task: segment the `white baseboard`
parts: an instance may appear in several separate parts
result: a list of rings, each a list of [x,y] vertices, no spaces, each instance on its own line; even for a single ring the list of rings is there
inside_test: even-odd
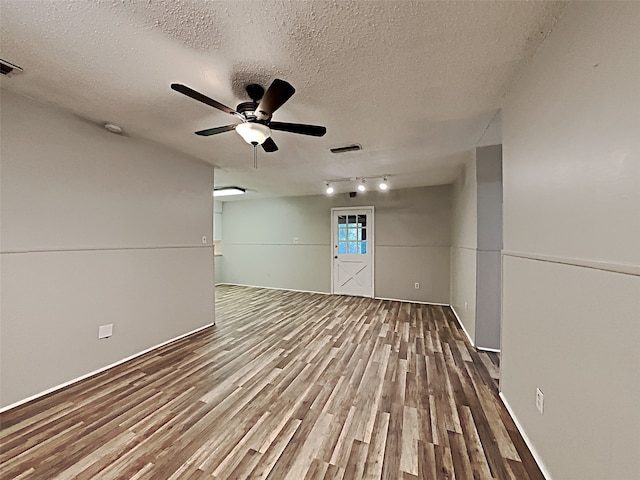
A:
[[[507,410],[524,441],[541,471],[546,480],[552,480],[552,478],[531,442],[525,432],[518,420],[515,414],[502,392],[500,392],[499,396]]]
[[[454,314],[455,318],[456,318],[458,323],[466,335],[471,345],[475,348],[475,344],[473,340],[469,334],[452,304],[450,307]]]
[[[220,282],[215,284],[215,286],[223,285],[238,286],[276,290],[285,291],[299,292],[304,293],[311,293],[327,295],[333,295],[329,292],[325,292],[306,290],[294,289],[288,288],[272,287],[253,285],[242,284],[226,282]],[[420,301],[414,300],[400,299],[381,297],[374,296],[373,299],[395,301],[407,303],[412,303],[429,305],[442,306],[450,306],[449,304],[433,302]]]
[[[0,413],[4,412],[61,389],[98,374],[152,351],[173,342],[202,330],[215,325],[215,323],[210,323],[189,332],[180,335],[176,337],[161,343],[125,358],[117,361],[111,364],[66,382],[43,391],[19,401],[1,408],[0,409]]]
[[[381,297],[377,297],[376,295],[375,299],[382,300],[396,301],[406,303],[411,303],[428,305],[441,306],[451,306],[448,304],[435,302],[421,301],[416,300],[400,299]]]
[[[476,349],[479,350],[491,352],[499,353],[502,351],[499,349],[497,349],[485,347],[476,346]]]
[[[326,295],[331,295],[331,292],[325,292],[306,290],[294,289],[277,287],[273,287],[254,285],[242,284],[226,282],[215,283],[216,286],[222,285],[237,286],[253,288],[268,289],[272,290],[287,291],[305,293],[310,293]]]

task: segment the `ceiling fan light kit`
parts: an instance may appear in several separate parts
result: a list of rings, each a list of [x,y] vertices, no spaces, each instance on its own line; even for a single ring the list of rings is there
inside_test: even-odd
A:
[[[254,122],[245,122],[237,125],[235,129],[242,137],[246,142],[254,146],[261,145],[271,136],[271,129],[262,123]]]

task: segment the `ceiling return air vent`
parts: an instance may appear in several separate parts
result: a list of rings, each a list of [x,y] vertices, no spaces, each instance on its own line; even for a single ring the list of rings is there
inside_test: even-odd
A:
[[[0,73],[4,76],[10,77],[19,73],[24,70],[20,67],[2,59],[0,59]]]
[[[332,148],[329,150],[333,153],[344,153],[353,151],[362,150],[362,146],[358,144],[352,144],[345,146]]]

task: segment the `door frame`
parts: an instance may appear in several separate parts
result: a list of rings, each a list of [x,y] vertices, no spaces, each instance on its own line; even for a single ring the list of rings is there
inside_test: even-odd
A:
[[[331,208],[330,216],[331,226],[331,233],[330,246],[333,245],[337,235],[336,226],[334,222],[334,213],[338,212],[359,211],[367,209],[371,209],[371,218],[367,220],[367,246],[371,253],[371,298],[375,298],[375,206],[366,205],[364,206],[340,207]],[[334,287],[334,252],[335,246],[330,247],[331,275],[331,295],[335,294]]]

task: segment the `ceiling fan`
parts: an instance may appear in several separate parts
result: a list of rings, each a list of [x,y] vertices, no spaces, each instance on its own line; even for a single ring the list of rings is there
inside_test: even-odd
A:
[[[235,110],[184,85],[175,83],[171,84],[172,89],[189,97],[237,117],[241,120],[241,123],[234,124],[197,131],[196,135],[209,136],[234,130],[240,134],[246,142],[256,147],[260,144],[266,152],[274,152],[279,149],[271,137],[271,130],[276,130],[299,134],[321,137],[326,133],[326,127],[314,125],[287,123],[271,121],[273,113],[279,108],[295,93],[295,89],[287,82],[276,78],[265,92],[263,87],[257,84],[248,84],[246,90],[251,101],[240,103]]]

